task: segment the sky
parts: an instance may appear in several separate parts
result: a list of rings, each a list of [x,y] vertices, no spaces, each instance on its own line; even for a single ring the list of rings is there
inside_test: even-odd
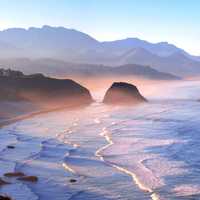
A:
[[[1,30],[13,27],[20,27],[24,28],[33,27],[40,27],[44,25],[58,26],[62,26],[79,30],[88,34],[100,41],[107,41],[135,37],[152,42],[158,42],[165,41],[172,43],[194,55],[200,55],[200,0],[0,0],[0,30]]]

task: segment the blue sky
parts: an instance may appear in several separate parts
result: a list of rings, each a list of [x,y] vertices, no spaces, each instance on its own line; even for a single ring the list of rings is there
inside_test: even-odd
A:
[[[0,0],[0,30],[11,27],[22,27],[26,28],[32,26],[41,27],[42,25],[63,26],[76,29],[87,33],[101,41],[120,39],[130,37],[136,37],[153,42],[167,41],[177,45],[196,55],[200,55],[200,0]]]

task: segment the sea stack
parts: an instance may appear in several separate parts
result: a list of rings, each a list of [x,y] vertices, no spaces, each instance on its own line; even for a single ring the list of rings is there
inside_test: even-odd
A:
[[[148,102],[147,101],[140,93],[136,86],[128,83],[122,82],[116,82],[112,84],[112,85],[107,91],[104,97],[103,103],[112,104],[136,104],[144,102]]]

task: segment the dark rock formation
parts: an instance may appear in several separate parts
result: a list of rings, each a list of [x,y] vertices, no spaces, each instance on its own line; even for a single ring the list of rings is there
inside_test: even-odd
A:
[[[8,196],[0,195],[0,200],[12,200],[12,198]]]
[[[4,176],[7,177],[21,177],[26,175],[22,172],[8,172],[10,173],[5,173]]]
[[[133,104],[137,103],[146,102],[147,100],[141,95],[136,86],[134,86],[134,85],[122,82],[114,82],[111,87],[107,90],[106,94],[105,94],[103,102],[105,103],[112,104]]]
[[[70,179],[69,181],[70,183],[74,183],[78,181],[75,179]]]
[[[57,103],[58,106],[62,104],[63,105],[73,104],[80,105],[90,103],[92,100],[92,98],[89,91],[85,88],[72,80],[68,79],[60,80],[62,79],[57,79],[46,77],[41,74],[25,75],[22,73],[9,70],[1,70],[0,77],[0,100],[24,100],[42,104]]]
[[[38,177],[34,176],[22,176],[24,177],[19,177],[17,180],[29,182],[37,182],[38,181]]]
[[[16,147],[12,145],[8,145],[7,148],[10,149],[14,149]]]

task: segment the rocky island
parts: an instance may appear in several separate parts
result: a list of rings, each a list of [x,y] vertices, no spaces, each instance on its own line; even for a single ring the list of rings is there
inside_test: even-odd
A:
[[[103,102],[109,104],[135,104],[145,102],[147,101],[140,93],[136,86],[133,85],[128,83],[122,82],[114,82],[111,87],[107,90],[106,94],[105,94]]]

